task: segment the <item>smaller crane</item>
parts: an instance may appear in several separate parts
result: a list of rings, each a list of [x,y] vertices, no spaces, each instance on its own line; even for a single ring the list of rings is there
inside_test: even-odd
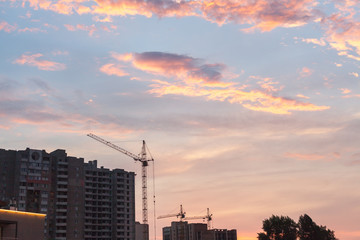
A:
[[[201,219],[205,220],[206,219],[207,221],[207,226],[209,231],[211,228],[211,223],[213,214],[210,214],[209,209],[208,207],[207,209],[207,215],[203,216],[198,216],[188,217],[184,218],[184,220],[188,220]]]
[[[158,219],[166,218],[171,217],[175,217],[180,218],[180,222],[181,221],[186,218],[185,217],[186,212],[183,211],[183,208],[181,204],[180,206],[180,212],[175,214],[172,214],[162,215],[157,218]]]

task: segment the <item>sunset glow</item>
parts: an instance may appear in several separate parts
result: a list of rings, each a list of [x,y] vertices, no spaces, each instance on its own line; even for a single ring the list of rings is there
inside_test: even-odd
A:
[[[153,180],[156,188],[156,215],[176,213],[181,203],[189,216],[200,216],[208,207],[213,214],[213,227],[218,228],[237,229],[238,240],[255,240],[264,220],[273,214],[288,216],[297,221],[299,216],[306,213],[317,223],[335,231],[336,237],[342,240],[360,240],[359,224],[360,220],[360,174],[360,134],[360,3],[356,0],[337,1],[285,0],[74,0],[1,0],[0,35],[2,49],[0,59],[0,148],[21,150],[26,148],[43,149],[48,152],[64,148],[70,156],[82,157],[87,161],[97,159],[100,165],[106,168],[118,168],[136,172],[137,193],[136,210],[137,221],[141,219],[141,169],[133,160],[86,137],[91,132],[135,153],[141,152],[141,140],[145,139],[155,161],[154,174],[149,170],[149,194],[153,189]],[[150,240],[162,240],[161,229],[177,218],[159,219],[154,230],[153,206],[149,205]]]

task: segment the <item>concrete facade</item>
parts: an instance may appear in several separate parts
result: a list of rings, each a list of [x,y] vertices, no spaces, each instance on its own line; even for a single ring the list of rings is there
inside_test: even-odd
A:
[[[149,240],[149,225],[147,224],[142,224],[138,222],[136,222],[135,225],[135,240]]]

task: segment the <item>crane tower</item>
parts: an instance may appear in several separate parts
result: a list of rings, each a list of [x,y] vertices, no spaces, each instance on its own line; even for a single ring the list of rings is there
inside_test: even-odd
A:
[[[86,135],[124,154],[132,158],[136,161],[140,162],[142,166],[142,216],[143,224],[148,224],[148,214],[147,193],[147,170],[148,162],[150,161],[154,161],[154,159],[147,159],[146,146],[146,144],[144,140],[143,141],[141,153],[138,155],[132,153],[116,145],[97,136],[91,133],[90,133]]]

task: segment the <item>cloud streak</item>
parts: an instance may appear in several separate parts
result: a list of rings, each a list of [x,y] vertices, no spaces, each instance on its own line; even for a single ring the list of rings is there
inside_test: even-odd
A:
[[[24,54],[22,55],[14,61],[12,62],[15,64],[23,65],[27,65],[36,67],[40,70],[51,71],[58,71],[66,69],[66,65],[65,64],[47,60],[43,60],[39,59],[44,55],[40,53],[35,53],[37,54]]]
[[[112,53],[112,57],[123,63],[131,63],[132,67],[152,75],[166,77],[166,80],[152,80],[151,88],[148,92],[159,97],[167,95],[178,95],[190,97],[202,97],[208,100],[215,101],[226,101],[230,103],[239,104],[248,109],[256,111],[267,112],[275,114],[291,114],[292,111],[321,111],[330,108],[327,106],[318,106],[311,103],[303,102],[293,99],[277,96],[276,95],[283,87],[278,88],[274,86],[278,84],[269,78],[264,78],[252,76],[251,80],[256,80],[257,84],[255,89],[249,89],[249,85],[243,85],[226,78],[235,74],[226,74],[227,66],[219,63],[211,64],[207,63],[203,60],[183,55],[159,52],[145,52],[143,53],[134,53],[122,54]],[[113,70],[114,64],[106,64],[99,69],[109,75],[112,74],[116,75],[114,71],[120,71],[120,77],[123,71],[117,68]]]
[[[9,33],[15,31],[17,27],[14,25],[12,25],[5,21],[1,21],[0,24],[0,31],[4,31]]]
[[[93,36],[94,33],[97,29],[95,25],[94,24],[89,26],[83,24],[79,24],[75,25],[65,24],[65,28],[69,31],[77,31],[79,30],[88,32],[89,36]]]

